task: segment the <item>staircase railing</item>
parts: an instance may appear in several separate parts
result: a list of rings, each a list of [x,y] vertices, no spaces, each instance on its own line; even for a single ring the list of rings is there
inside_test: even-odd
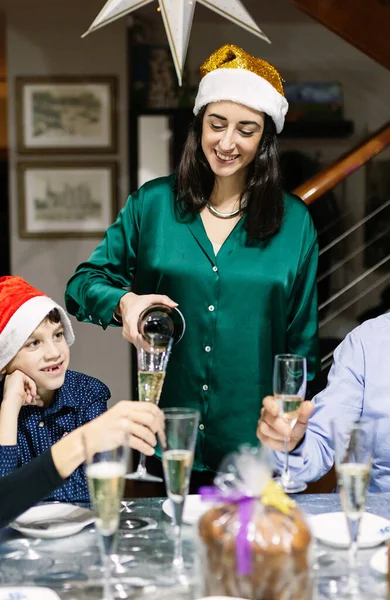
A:
[[[343,214],[333,221],[334,238],[329,241],[329,223],[322,223],[322,229],[327,232],[325,244],[319,231],[320,259],[327,255],[327,267],[319,274],[317,282],[323,284],[328,279],[329,294],[327,298],[322,298],[319,307],[319,320],[320,344],[322,348],[321,369],[324,375],[319,377],[319,390],[325,385],[327,371],[332,362],[333,349],[346,333],[340,325],[340,319],[352,324],[349,329],[358,324],[366,315],[375,317],[375,307],[369,306],[368,299],[374,297],[378,300],[378,293],[383,292],[390,281],[390,175],[384,174],[389,187],[384,186],[386,195],[380,198],[375,195],[373,190],[368,190],[374,197],[374,202],[366,200],[366,210],[363,218],[355,217],[355,211],[349,211],[342,207]],[[314,176],[293,191],[309,205],[320,200],[322,196],[384,150],[390,145],[390,122],[330,166]],[[380,312],[390,309],[390,285],[387,299],[380,307]],[[344,231],[340,232],[341,223],[346,223]]]
[[[331,165],[311,178],[294,190],[294,193],[304,200],[308,204],[313,202],[365,164],[375,156],[384,150],[390,143],[390,122],[352,150],[345,154],[339,159]]]

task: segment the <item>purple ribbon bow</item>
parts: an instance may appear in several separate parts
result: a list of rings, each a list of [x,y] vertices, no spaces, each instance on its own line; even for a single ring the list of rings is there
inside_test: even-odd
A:
[[[199,489],[202,500],[206,501],[221,502],[228,502],[238,504],[239,530],[235,540],[236,550],[236,555],[237,571],[239,575],[249,575],[252,571],[252,555],[250,542],[248,538],[248,528],[252,518],[254,497],[241,494],[237,491],[229,489],[229,493],[225,493],[216,487],[210,486],[206,486]]]

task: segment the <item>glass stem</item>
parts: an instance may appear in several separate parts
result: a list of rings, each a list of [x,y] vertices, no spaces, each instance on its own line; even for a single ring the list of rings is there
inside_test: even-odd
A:
[[[147,472],[146,467],[146,457],[145,455],[141,453],[140,456],[139,463],[137,469],[137,473],[140,477],[144,477],[145,476]]]
[[[184,565],[182,553],[182,545],[181,526],[177,524],[174,524],[174,557],[173,564],[176,569],[181,570],[183,569]]]
[[[116,553],[117,537],[117,532],[110,535],[106,535],[100,534],[99,537],[100,541],[102,558],[103,570],[103,600],[113,600],[113,596],[111,586],[111,573],[113,569],[113,562],[110,555]]]
[[[110,579],[111,563],[110,556],[104,553],[103,558],[103,571],[104,569],[103,578],[103,600],[113,600]]]
[[[281,478],[283,483],[287,483],[291,480],[289,465],[289,457],[288,444],[288,440],[286,437],[284,440],[284,464],[283,468],[282,477]]]
[[[349,532],[350,534],[350,543],[348,557],[349,567],[350,571],[349,578],[349,582],[348,586],[352,595],[358,592],[359,583],[358,579],[357,570],[358,539],[360,523],[360,519],[351,519],[347,518]]]

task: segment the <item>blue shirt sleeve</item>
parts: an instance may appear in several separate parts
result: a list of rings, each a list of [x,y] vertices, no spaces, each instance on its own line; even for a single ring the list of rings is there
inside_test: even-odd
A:
[[[10,473],[15,470],[18,466],[18,445],[7,446],[9,445],[0,445],[0,478]]]
[[[306,481],[314,481],[320,478],[329,471],[334,462],[334,452],[332,440],[332,421],[337,419],[338,425],[342,425],[346,432],[350,429],[353,423],[360,419],[363,410],[364,394],[365,361],[364,350],[361,339],[356,329],[347,336],[334,352],[334,362],[329,374],[327,387],[313,398],[315,410],[309,422],[305,437],[301,445],[290,454],[289,463],[292,474]],[[283,452],[273,452],[277,469],[282,469],[283,463]]]

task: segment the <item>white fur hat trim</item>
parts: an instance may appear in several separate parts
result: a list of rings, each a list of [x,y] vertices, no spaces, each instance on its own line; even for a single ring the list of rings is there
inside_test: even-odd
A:
[[[0,370],[2,370],[16,355],[26,341],[48,314],[52,310],[55,308],[59,311],[66,341],[69,346],[73,344],[75,337],[70,320],[64,309],[47,296],[36,296],[23,303],[15,313],[11,316],[0,335]]]
[[[221,101],[230,101],[245,105],[255,110],[263,112],[270,116],[274,121],[277,134],[282,131],[286,114],[288,109],[288,103],[285,97],[281,94],[267,81],[262,77],[248,70],[243,69],[220,68],[209,72],[201,80],[195,102],[193,113],[197,115],[201,108],[210,103]]]

